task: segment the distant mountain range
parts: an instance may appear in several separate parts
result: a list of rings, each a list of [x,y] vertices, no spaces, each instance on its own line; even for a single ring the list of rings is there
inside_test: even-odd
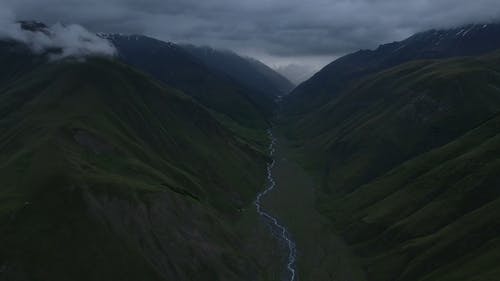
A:
[[[314,75],[317,70],[312,67],[307,66],[293,63],[281,66],[276,67],[275,70],[280,73],[289,78],[290,80],[291,81],[297,85],[305,81],[311,77],[313,75]]]
[[[286,79],[258,61],[241,57],[234,53],[206,48],[207,47],[182,46],[138,35],[100,34],[100,36],[109,39],[118,50],[119,56],[124,62],[144,71],[160,81],[174,86],[184,91],[209,107],[224,113],[236,121],[251,126],[264,122],[263,117],[267,118],[271,116],[275,107],[275,97],[289,93],[293,85]]]
[[[287,110],[292,114],[299,114],[313,111],[326,103],[338,94],[353,81],[362,77],[412,60],[444,58],[475,55],[483,54],[498,49],[500,45],[500,24],[477,24],[444,30],[432,30],[416,34],[402,41],[382,45],[374,50],[361,50],[342,57],[329,64],[311,78],[294,89],[287,100]]]
[[[247,87],[255,89],[265,95],[283,96],[289,93],[295,86],[283,76],[270,68],[261,62],[252,58],[246,57],[242,57],[233,52],[225,50],[217,50],[210,47],[200,47],[192,45],[182,45],[182,47],[194,56],[200,59],[207,65],[234,79],[246,85]]]

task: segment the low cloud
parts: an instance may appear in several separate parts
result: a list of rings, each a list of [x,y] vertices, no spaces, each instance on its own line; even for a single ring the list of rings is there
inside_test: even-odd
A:
[[[320,66],[315,58],[331,58],[361,49],[374,48],[379,44],[403,39],[413,33],[433,28],[448,28],[470,23],[486,23],[500,21],[500,1],[496,0],[310,0],[204,0],[50,0],[0,0],[0,7],[2,2],[14,10],[19,17],[25,19],[34,19],[49,23],[62,22],[78,23],[94,31],[110,32],[139,33],[179,43],[188,43],[232,50],[245,55],[251,55],[269,64],[279,60],[281,66],[289,64],[318,65],[316,69],[330,61],[322,61]]]
[[[116,50],[109,41],[90,32],[81,26],[76,24],[64,25],[57,23],[49,27],[39,23],[31,23],[32,28],[23,27],[21,23],[16,21],[13,13],[3,10],[0,14],[0,39],[4,39],[18,41],[27,45],[34,53],[39,54],[48,53],[51,59],[59,59],[69,57],[75,57],[77,58],[89,56],[115,56]]]
[[[275,70],[280,73],[287,78],[296,85],[297,85],[311,77],[317,70],[317,68],[315,67],[299,64],[287,64],[289,65],[280,66],[276,67]]]

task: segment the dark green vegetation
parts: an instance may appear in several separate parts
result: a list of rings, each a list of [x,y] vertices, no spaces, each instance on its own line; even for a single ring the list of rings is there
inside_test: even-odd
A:
[[[247,239],[255,239],[254,220],[245,217],[238,211],[250,205],[258,189],[262,188],[267,157],[265,133],[258,127],[249,133],[220,121],[227,112],[213,112],[178,90],[157,82],[121,63],[103,59],[89,59],[83,62],[70,60],[48,63],[14,43],[2,43],[0,82],[0,255],[0,280],[234,280],[265,279],[267,268],[262,267],[266,259],[259,260],[250,251]],[[243,236],[251,232],[253,237]]]
[[[367,280],[494,280],[499,274],[498,259],[500,255],[500,112],[500,52],[481,56],[435,60],[417,60],[352,78],[325,97],[326,92],[334,89],[322,84],[315,84],[310,103],[297,111],[292,97],[286,102],[284,127],[287,135],[294,140],[296,159],[313,175],[318,177],[317,209],[331,221],[334,231],[348,243],[362,265]],[[328,100],[323,106],[314,105],[316,97]],[[304,114],[308,106],[317,109]],[[338,63],[345,62],[349,58],[341,58]],[[329,82],[341,84],[337,79]]]
[[[233,54],[179,46],[140,36],[106,35],[119,47],[119,60],[96,58],[47,62],[44,55],[32,55],[26,47],[14,42],[0,42],[0,253],[0,280],[280,280],[285,256],[250,204],[264,183],[268,141],[265,132],[275,111],[275,96],[285,93],[286,84],[268,69]],[[500,239],[500,52],[483,54],[499,47],[500,41],[489,36],[500,27],[469,26],[466,35],[460,30],[426,32],[372,51],[361,51],[337,60],[286,97],[275,130],[280,139],[275,170],[277,189],[263,200],[266,207],[284,221],[297,244],[299,280],[408,281],[495,280],[499,275]],[[479,39],[493,38],[487,43]]]
[[[120,60],[150,75],[158,80],[181,90],[209,108],[223,114],[244,127],[255,129],[267,126],[267,120],[272,117],[275,109],[275,96],[287,92],[291,87],[290,82],[268,68],[264,69],[259,65],[242,58],[234,54],[216,53],[217,57],[204,56],[193,47],[180,46],[143,36],[134,35],[128,36],[111,34],[106,36],[114,43],[118,51]],[[226,61],[217,63],[218,56],[223,56],[219,59]],[[270,87],[264,92],[263,87]]]
[[[293,84],[280,74],[274,71],[266,65],[255,59],[247,57],[242,57],[230,51],[224,50],[219,50],[208,47],[200,47],[192,45],[183,45],[182,47],[194,56],[198,58],[208,66],[215,69],[250,88],[257,94],[259,94],[263,97],[268,96],[278,96],[287,94],[294,88]]]
[[[273,174],[276,180],[276,189],[263,199],[264,206],[284,224],[292,235],[297,247],[297,280],[328,280],[361,281],[366,280],[360,264],[344,241],[333,231],[333,225],[331,221],[317,210],[315,199],[315,189],[317,185],[313,179],[292,156],[293,154],[292,144],[276,130],[274,135],[278,137],[277,149],[274,155],[276,162],[273,170]]]
[[[313,113],[343,91],[350,83],[368,75],[376,73],[409,61],[425,59],[434,59],[485,54],[500,48],[500,24],[477,24],[452,29],[438,30],[431,30],[413,35],[405,40],[382,45],[374,50],[362,50],[342,57],[329,64],[311,78],[297,87],[285,101],[286,105],[284,109],[290,115]]]

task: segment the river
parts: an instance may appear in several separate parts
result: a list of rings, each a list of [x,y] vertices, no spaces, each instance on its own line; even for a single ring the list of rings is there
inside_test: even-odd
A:
[[[269,156],[273,159],[267,166],[267,188],[257,195],[255,202],[256,210],[261,217],[268,222],[272,229],[272,231],[280,241],[285,243],[288,248],[286,269],[289,273],[286,280],[292,281],[296,281],[296,245],[291,236],[288,230],[278,219],[278,218],[272,215],[263,208],[262,203],[262,198],[276,187],[276,182],[273,176],[273,168],[276,162],[274,158],[275,148],[277,144],[277,141],[273,134],[272,130],[268,129],[267,133],[271,141],[269,148]]]

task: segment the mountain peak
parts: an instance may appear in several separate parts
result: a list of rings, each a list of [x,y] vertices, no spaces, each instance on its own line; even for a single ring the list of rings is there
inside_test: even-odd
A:
[[[23,30],[25,30],[33,32],[47,32],[45,31],[49,28],[48,27],[47,25],[43,23],[38,21],[34,21],[22,20],[23,21],[18,21],[18,22]]]

